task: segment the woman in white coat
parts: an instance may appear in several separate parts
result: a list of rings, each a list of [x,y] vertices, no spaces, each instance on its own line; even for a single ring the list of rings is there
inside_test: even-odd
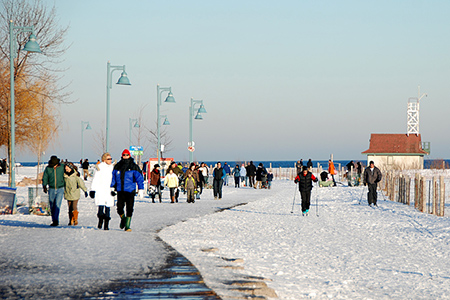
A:
[[[114,166],[112,164],[112,156],[108,153],[104,153],[101,158],[102,162],[96,166],[96,170],[93,178],[91,186],[90,197],[95,199],[95,203],[98,207],[98,227],[100,230],[104,224],[104,230],[109,230],[110,212],[110,208],[114,206],[114,198],[111,194],[111,190],[110,187],[112,179],[112,174]]]

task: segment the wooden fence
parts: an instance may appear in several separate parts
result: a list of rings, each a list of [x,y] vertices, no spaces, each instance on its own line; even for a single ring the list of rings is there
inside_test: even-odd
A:
[[[408,175],[394,171],[387,171],[380,185],[390,200],[410,205],[413,201],[415,208],[422,212],[433,214],[439,216],[444,216],[445,204],[445,185],[444,176],[434,176],[430,178],[427,178],[418,173],[412,178]]]

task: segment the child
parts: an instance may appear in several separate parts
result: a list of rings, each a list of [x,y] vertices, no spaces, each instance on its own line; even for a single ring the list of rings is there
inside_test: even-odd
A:
[[[188,173],[188,175],[185,181],[185,188],[187,192],[187,202],[190,203],[194,203],[195,201],[195,197],[194,195],[196,187],[196,183],[194,178],[191,173]]]
[[[270,171],[269,173],[268,171],[267,180],[268,189],[271,189],[271,186],[273,178],[273,173]]]
[[[65,164],[64,183],[65,181],[64,190],[64,198],[68,201],[69,217],[69,221],[68,225],[78,225],[78,212],[77,205],[80,198],[80,187],[84,192],[86,197],[88,196],[87,189],[77,170],[76,166],[69,162],[69,163]]]

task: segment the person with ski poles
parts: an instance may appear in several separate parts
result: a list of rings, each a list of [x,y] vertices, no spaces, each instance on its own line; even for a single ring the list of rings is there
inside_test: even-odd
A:
[[[310,206],[311,192],[311,191],[313,187],[313,182],[317,182],[318,180],[312,173],[308,171],[308,167],[304,166],[301,173],[298,174],[294,181],[296,183],[298,183],[298,185],[302,201],[302,213],[304,216],[308,215]]]
[[[369,166],[365,169],[364,174],[364,181],[363,179],[364,186],[368,185],[368,205],[371,206],[372,204],[377,207],[377,186],[378,182],[380,182],[382,178],[382,174],[380,170],[376,167],[375,166],[373,161],[370,161]]]

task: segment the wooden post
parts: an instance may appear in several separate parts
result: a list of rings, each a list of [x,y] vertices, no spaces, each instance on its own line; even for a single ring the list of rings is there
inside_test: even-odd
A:
[[[422,195],[421,204],[421,211],[424,212],[428,212],[426,211],[427,209],[426,192],[426,184],[427,182],[425,177],[422,177],[422,190],[421,197]]]
[[[445,187],[444,178],[442,175],[439,177],[440,185],[440,207],[439,216],[444,216],[445,200]]]
[[[406,203],[409,207],[410,203],[410,191],[411,183],[411,179],[408,175],[406,178],[406,196],[405,194],[406,199]]]
[[[432,180],[432,184],[431,199],[432,203],[431,214],[437,215],[437,207],[436,190],[437,186],[436,185],[436,179],[433,175]]]
[[[418,209],[419,193],[419,182],[420,180],[419,175],[417,172],[415,175],[414,198],[414,206],[417,210]]]

